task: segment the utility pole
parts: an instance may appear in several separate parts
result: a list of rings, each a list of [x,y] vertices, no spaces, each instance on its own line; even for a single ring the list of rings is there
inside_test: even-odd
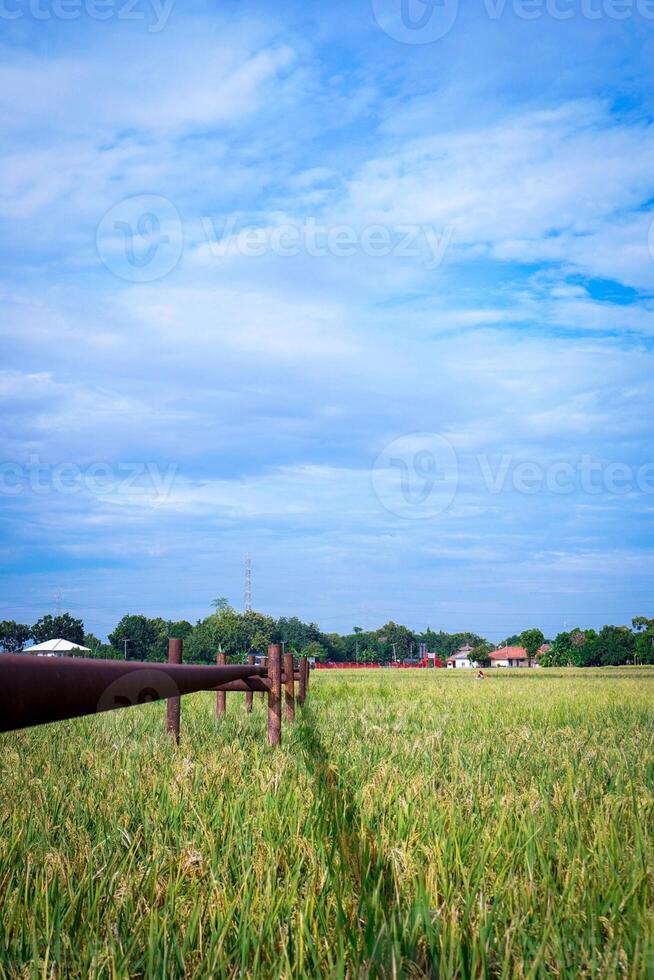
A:
[[[355,661],[358,665],[358,658],[359,650],[358,641],[359,635],[362,631],[362,627],[356,626],[352,628],[355,635]]]
[[[128,659],[127,652],[127,643],[132,641],[128,638],[124,638],[124,659],[126,660]]]

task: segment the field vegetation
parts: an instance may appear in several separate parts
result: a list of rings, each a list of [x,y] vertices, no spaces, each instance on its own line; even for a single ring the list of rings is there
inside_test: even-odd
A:
[[[295,727],[286,726],[281,751],[266,746],[264,705],[256,697],[253,715],[245,715],[242,696],[229,695],[226,719],[216,720],[210,694],[183,699],[182,744],[178,750],[162,734],[165,705],[159,704],[0,736],[0,978],[81,976],[348,977],[370,976],[641,977],[654,975],[654,668],[609,668],[601,670],[491,671],[483,683],[465,671],[335,671],[312,675],[310,698]]]

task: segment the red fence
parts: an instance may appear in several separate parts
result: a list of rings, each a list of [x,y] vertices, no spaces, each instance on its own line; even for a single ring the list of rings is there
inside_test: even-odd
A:
[[[433,664],[434,667],[443,667],[443,662],[437,659],[428,661],[426,658],[418,663],[409,664],[398,662],[396,663],[392,662],[387,664],[373,663],[359,663],[349,662],[327,663],[316,663],[316,669],[378,669],[382,668],[407,669],[418,669],[427,668]]]

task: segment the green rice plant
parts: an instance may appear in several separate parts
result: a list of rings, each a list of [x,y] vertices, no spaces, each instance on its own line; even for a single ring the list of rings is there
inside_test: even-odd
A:
[[[597,670],[490,671],[482,684],[466,671],[337,671],[312,674],[308,703],[276,751],[266,745],[266,707],[255,697],[253,714],[245,715],[242,695],[230,694],[225,718],[214,718],[215,695],[191,695],[182,701],[182,742],[178,749],[163,734],[163,703],[0,736],[0,978],[47,977],[547,977],[654,977],[654,668]]]

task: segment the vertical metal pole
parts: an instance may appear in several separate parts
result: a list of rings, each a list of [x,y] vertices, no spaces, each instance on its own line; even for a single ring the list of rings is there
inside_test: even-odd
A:
[[[307,675],[308,671],[308,660],[306,656],[301,656],[299,663],[299,674],[300,674],[298,686],[298,702],[300,706],[304,705],[306,698]]]
[[[294,665],[292,653],[285,653],[284,658],[285,690],[285,717],[287,722],[293,722],[295,719],[295,704],[294,681]]]
[[[168,699],[167,704],[166,730],[174,739],[179,745],[180,737],[181,697],[173,697]],[[174,638],[170,638],[168,642],[168,662],[172,664],[182,664],[182,659],[183,643],[182,639]]]
[[[271,685],[268,694],[268,741],[271,746],[278,746],[281,742],[281,646],[277,644],[268,646],[268,677]]]
[[[216,695],[216,717],[221,717],[225,715],[226,709],[226,692],[220,690]],[[216,655],[216,662],[218,666],[224,666],[226,663],[226,656],[224,652],[220,651]]]
[[[248,713],[252,712],[253,708],[253,691],[247,691],[245,697],[246,712]],[[252,654],[248,654],[247,661],[248,665],[255,665],[255,656]]]

